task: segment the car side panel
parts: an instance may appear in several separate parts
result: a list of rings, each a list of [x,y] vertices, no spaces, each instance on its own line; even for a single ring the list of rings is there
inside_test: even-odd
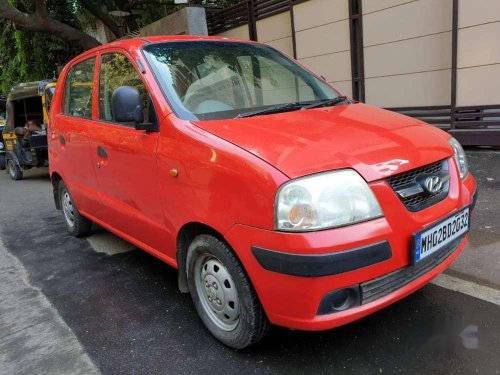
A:
[[[273,219],[274,195],[278,186],[287,181],[287,177],[264,162],[246,151],[171,115],[166,120],[161,129],[161,135],[158,148],[158,172],[165,216],[172,225],[172,232],[176,233],[186,224],[192,222],[204,223],[224,235],[234,224],[241,223],[264,228],[273,228]],[[176,170],[178,175],[174,176],[171,170]]]
[[[91,121],[90,142],[91,156],[97,177],[100,205],[96,210],[88,213],[118,230],[161,252],[166,252],[165,248],[168,238],[176,236],[167,230],[160,199],[156,158],[156,151],[159,134],[154,132],[150,133],[119,125],[97,121]],[[105,159],[99,155],[99,149],[106,153]]]

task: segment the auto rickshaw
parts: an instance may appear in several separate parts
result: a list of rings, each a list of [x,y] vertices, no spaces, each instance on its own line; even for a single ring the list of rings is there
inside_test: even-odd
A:
[[[13,180],[19,180],[23,178],[23,171],[33,168],[48,167],[47,133],[48,123],[48,115],[51,102],[56,86],[56,82],[46,80],[37,82],[22,83],[13,87],[7,98],[6,105],[6,122],[2,134],[5,145],[5,162],[2,169],[7,168],[7,172]]]
[[[2,135],[2,132],[6,122],[6,98],[2,96],[0,96],[0,170],[4,170],[6,166],[5,159],[5,147]]]

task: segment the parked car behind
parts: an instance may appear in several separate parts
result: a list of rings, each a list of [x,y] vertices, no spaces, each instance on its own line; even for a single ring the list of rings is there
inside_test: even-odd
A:
[[[174,36],[133,39],[111,43],[83,53],[65,67],[59,80],[50,115],[49,145],[50,169],[56,206],[62,213],[67,228],[74,236],[85,236],[94,221],[179,270],[179,290],[190,293],[197,311],[209,331],[219,340],[232,348],[243,348],[263,338],[270,323],[299,330],[325,330],[354,321],[399,300],[423,286],[455,260],[465,246],[477,187],[460,144],[446,133],[421,121],[350,100],[305,68],[268,45],[213,37]]]

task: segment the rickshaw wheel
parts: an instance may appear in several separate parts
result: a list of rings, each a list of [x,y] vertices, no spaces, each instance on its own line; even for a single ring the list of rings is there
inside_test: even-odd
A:
[[[8,170],[10,177],[14,180],[21,180],[23,177],[23,173],[17,164],[12,160],[8,160],[7,164],[8,166]]]

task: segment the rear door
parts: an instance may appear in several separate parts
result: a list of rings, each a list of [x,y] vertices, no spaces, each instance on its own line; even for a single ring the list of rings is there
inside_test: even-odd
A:
[[[94,91],[96,56],[91,56],[83,59],[75,63],[67,72],[64,82],[62,103],[61,107],[53,117],[54,126],[48,128],[49,152],[49,162],[54,164],[55,171],[61,174],[73,197],[80,211],[92,214],[98,204],[96,193],[97,183],[94,169],[90,153],[90,148],[88,134],[89,124],[92,117],[92,107]]]
[[[98,181],[101,204],[96,216],[102,222],[129,239],[138,242],[143,248],[160,250],[165,246],[166,229],[159,191],[159,184],[156,154],[159,136],[158,132],[148,132],[136,130],[133,123],[120,123],[115,121],[111,105],[111,98],[114,90],[121,86],[131,86],[137,88],[142,95],[145,106],[145,121],[157,121],[154,106],[145,83],[132,62],[126,55],[120,52],[110,52],[100,54],[98,108],[97,118],[92,122],[90,140],[92,158]]]

